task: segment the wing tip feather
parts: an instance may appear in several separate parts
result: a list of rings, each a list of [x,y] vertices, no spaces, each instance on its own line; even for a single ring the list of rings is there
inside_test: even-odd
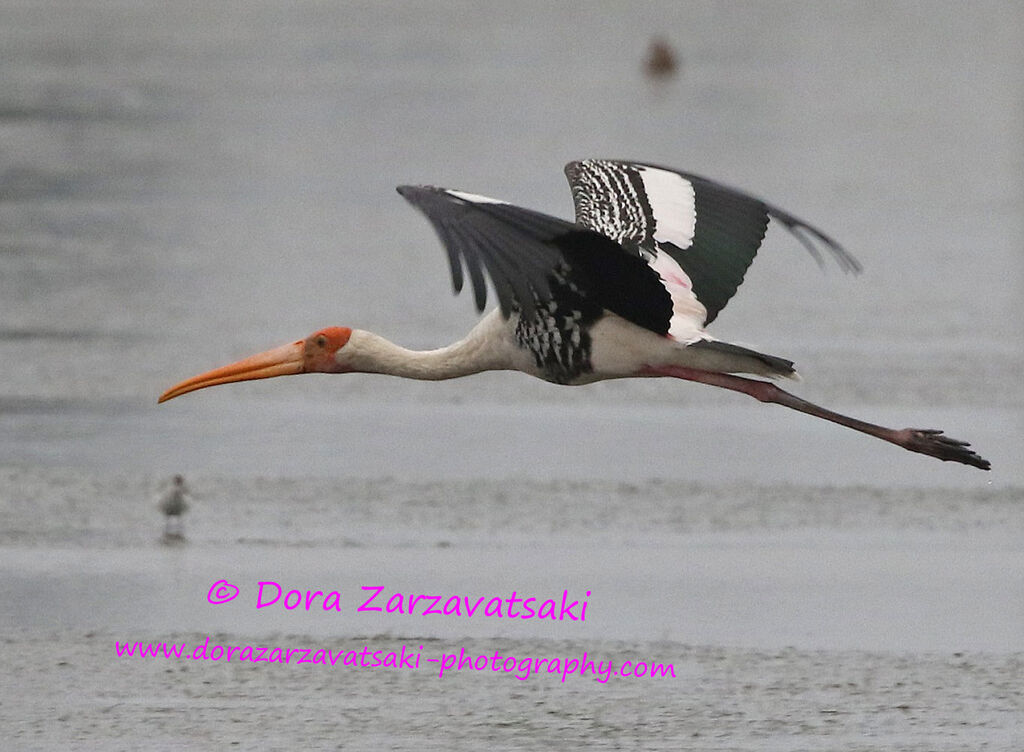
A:
[[[638,167],[675,173],[691,181],[701,182],[735,194],[761,206],[768,216],[780,222],[805,248],[820,266],[824,266],[825,253],[821,252],[823,247],[843,272],[857,274],[863,271],[863,265],[838,242],[824,232],[793,215],[747,192],[695,173],[681,171],[665,166],[637,160],[615,159],[602,159],[573,160],[565,165],[564,171],[571,185],[574,186],[584,163],[588,162],[609,164],[621,167]],[[809,238],[808,234],[820,243],[821,248]]]

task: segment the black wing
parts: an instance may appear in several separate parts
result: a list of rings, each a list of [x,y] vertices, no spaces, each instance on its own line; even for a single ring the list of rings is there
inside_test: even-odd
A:
[[[508,317],[514,309],[526,316],[534,316],[538,305],[547,305],[565,286],[594,303],[654,332],[666,335],[672,314],[672,300],[655,272],[638,255],[627,253],[620,244],[600,233],[554,217],[481,196],[429,186],[399,186],[398,192],[427,216],[447,250],[455,292],[463,289],[463,267],[468,270],[478,310],[485,309],[487,290],[484,270],[491,277],[503,315]]]
[[[605,160],[587,160],[569,163],[565,169],[573,195],[577,223],[606,235],[651,260],[659,250],[671,256],[691,279],[693,293],[707,310],[706,324],[710,323],[735,293],[763,241],[770,217],[782,223],[821,264],[824,251],[830,253],[845,271],[860,271],[860,264],[833,239],[789,213],[748,194],[694,174],[641,163]]]

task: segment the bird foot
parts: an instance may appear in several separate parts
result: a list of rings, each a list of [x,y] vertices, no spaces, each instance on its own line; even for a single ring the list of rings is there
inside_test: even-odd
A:
[[[912,429],[908,428],[898,432],[900,440],[896,442],[908,450],[928,455],[944,461],[953,461],[973,466],[985,470],[990,470],[990,463],[968,447],[969,443],[945,436],[941,430],[933,429]]]

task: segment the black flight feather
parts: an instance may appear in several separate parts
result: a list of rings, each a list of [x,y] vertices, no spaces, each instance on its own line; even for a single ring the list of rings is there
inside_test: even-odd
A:
[[[831,253],[844,271],[860,271],[860,264],[833,239],[789,213],[746,193],[695,174],[643,163],[612,160],[586,160],[567,164],[565,171],[572,191],[578,223],[605,234],[638,253],[663,251],[671,256],[691,279],[694,293],[707,310],[706,324],[712,321],[738,289],[764,238],[769,218],[775,219],[797,238],[820,264],[823,256],[819,246]],[[649,195],[643,176],[657,170],[680,178],[676,184],[666,186],[662,177],[653,181],[656,191],[667,191],[666,195]],[[685,234],[691,220],[693,224],[692,239],[685,249],[666,239],[666,235]],[[655,216],[665,213],[665,206],[675,210],[691,209],[690,216]],[[685,192],[692,188],[692,198]]]
[[[599,233],[549,215],[480,197],[480,201],[447,189],[424,186],[399,186],[398,192],[426,215],[447,250],[454,281],[461,278],[460,265],[467,265],[478,309],[482,311],[486,301],[486,285],[479,273],[482,265],[492,280],[504,316],[516,307],[528,318],[536,314],[536,304],[546,305],[556,292],[568,285],[592,302],[658,334],[666,334],[672,314],[672,300],[657,275],[640,256],[625,252],[620,244]]]

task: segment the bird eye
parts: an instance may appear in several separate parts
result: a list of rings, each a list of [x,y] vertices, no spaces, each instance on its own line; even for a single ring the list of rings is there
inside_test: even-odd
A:
[[[326,346],[327,340],[324,335],[319,335],[316,340],[317,346],[322,348]]]

